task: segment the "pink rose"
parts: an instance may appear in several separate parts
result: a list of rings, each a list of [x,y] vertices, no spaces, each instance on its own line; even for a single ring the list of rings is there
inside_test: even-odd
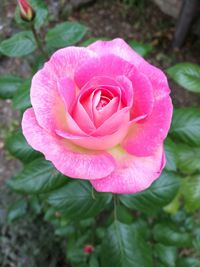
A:
[[[31,102],[33,107],[25,111],[22,122],[23,132],[29,144],[35,149],[43,153],[48,161],[49,159],[59,171],[70,177],[89,180],[97,191],[119,193],[133,193],[141,191],[149,187],[154,180],[158,178],[165,164],[165,158],[163,148],[163,142],[169,129],[172,115],[172,104],[169,95],[170,91],[166,77],[162,71],[151,65],[135,52],[121,39],[115,39],[111,41],[97,41],[86,48],[74,47],[69,47],[56,51],[49,61],[33,77],[31,88]]]

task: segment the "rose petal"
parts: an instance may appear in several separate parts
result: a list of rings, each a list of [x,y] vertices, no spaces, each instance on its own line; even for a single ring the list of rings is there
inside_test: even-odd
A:
[[[76,144],[82,147],[93,150],[107,150],[113,147],[122,142],[122,141],[126,135],[128,130],[128,123],[121,125],[121,127],[116,131],[112,134],[108,135],[95,137],[93,136],[84,136],[72,135],[64,131],[56,131],[58,135],[69,140],[75,144]]]
[[[115,156],[117,163],[117,168],[109,175],[103,179],[93,180],[91,182],[95,189],[100,192],[110,192],[118,194],[125,194],[136,193],[144,190],[148,188],[152,183],[154,181],[159,177],[162,170],[165,164],[165,159],[162,146],[160,146],[154,154],[148,157],[137,157],[129,154],[119,148],[116,148],[110,151],[111,154]]]
[[[32,80],[31,91],[31,102],[38,122],[40,126],[48,130],[53,132],[55,128],[64,130],[66,129],[65,108],[63,101],[59,94],[57,86],[58,86],[57,82],[59,82],[64,77],[73,78],[74,73],[75,69],[78,65],[92,57],[96,56],[95,53],[85,48],[68,47],[68,48],[61,49],[54,53],[50,60],[46,63],[44,67],[35,74]]]
[[[62,99],[65,105],[65,123],[66,123],[65,127],[65,131],[66,131],[71,135],[80,135],[84,136],[87,135],[79,126],[72,116],[71,117],[70,110],[73,108],[75,99],[75,86],[71,79],[66,78],[59,81],[58,82],[58,89],[60,96]],[[59,127],[55,128],[55,133],[58,129],[59,131]],[[71,90],[66,90],[66,88],[70,88],[71,85]]]
[[[80,101],[84,107],[90,117],[93,121],[95,121],[94,112],[100,100],[101,92],[103,90],[104,94],[109,92],[109,94],[108,98],[112,98],[117,97],[118,99],[118,103],[119,105],[116,110],[120,107],[121,97],[121,89],[118,87],[121,85],[114,80],[108,77],[102,76],[97,76],[92,78],[89,82],[88,81],[82,89],[81,87],[80,96]],[[105,117],[103,113],[102,116],[104,119],[102,118],[103,121],[105,121]],[[104,113],[106,110],[104,106],[104,108]]]
[[[48,69],[48,70],[51,74],[53,79],[60,79],[64,77],[72,78],[73,79],[76,68],[83,63],[92,58],[94,58],[98,55],[96,53],[86,48],[82,47],[75,47],[71,46],[73,47],[68,47],[60,49],[55,52],[50,59],[45,65],[47,65]]]
[[[151,84],[147,77],[141,73],[137,72],[135,72],[135,73],[130,79],[132,82],[133,86],[134,96],[133,107],[131,111],[131,120],[137,121],[146,117],[152,112],[154,100],[153,91],[152,85]]]
[[[37,72],[34,76],[32,80],[31,91],[30,96],[32,105],[34,109],[39,125],[49,131],[53,132],[55,128],[66,129],[65,108],[64,103],[57,90],[57,82],[51,79],[51,75],[44,68]]]
[[[112,134],[117,131],[123,126],[126,126],[126,128],[130,125],[128,125],[130,118],[130,110],[127,106],[126,108],[124,108],[115,113],[108,119],[98,128],[92,133],[90,133],[94,136],[101,136],[108,135]]]
[[[79,101],[85,108],[90,117],[94,122],[97,128],[104,128],[103,123],[106,123],[106,120],[110,118],[117,111],[117,105],[118,101],[120,105],[118,108],[124,108],[125,104],[131,108],[133,101],[133,91],[132,84],[130,80],[124,76],[116,76],[115,80],[109,77],[105,76],[95,76],[89,80],[81,90],[80,92]],[[110,103],[101,110],[98,111],[95,107],[98,102],[100,98],[100,93],[94,95],[94,92],[98,92],[102,91],[105,95],[107,91],[112,94],[113,99],[116,97],[120,100],[110,101]],[[121,120],[119,116],[121,117],[124,110],[117,115],[118,119],[116,123],[118,126],[115,127],[115,130],[118,130]],[[113,123],[109,122],[107,130],[112,127]],[[114,129],[108,132],[106,135],[113,133]],[[103,131],[101,129],[97,129],[97,132]],[[94,88],[98,88],[95,91]]]
[[[93,43],[87,47],[89,49],[99,55],[112,54],[113,54],[126,60],[130,62],[136,66],[140,65],[140,64],[143,60],[143,58],[130,47],[123,39],[119,38],[116,38],[110,41],[102,41],[100,40]],[[131,60],[130,58],[131,56]],[[134,61],[133,59],[134,57]]]
[[[106,106],[101,109],[97,109],[96,106],[93,106],[94,121],[95,125],[97,128],[99,127],[108,119],[116,112],[117,112],[119,104],[119,99],[116,97],[114,97]]]
[[[122,92],[122,94],[121,98],[123,103],[126,103],[125,106],[132,107],[133,103],[134,96],[135,93],[133,87],[132,81],[127,78],[126,76],[122,75],[116,77],[116,82],[119,83],[120,88]]]
[[[58,91],[65,105],[66,111],[67,112],[69,111],[75,99],[76,94],[76,90],[74,82],[70,79],[66,77],[67,78],[59,79],[61,80],[57,81],[57,85]]]
[[[93,122],[88,114],[80,102],[80,100],[78,97],[77,101],[74,106],[71,115],[72,117],[83,131],[87,134],[89,134],[94,131],[95,131],[96,128]]]
[[[110,54],[108,55],[104,55],[98,58],[92,58],[88,60],[77,68],[75,72],[75,81],[79,88],[81,88],[94,77],[99,76],[107,76],[110,78],[115,80],[116,76],[124,75],[128,78],[132,76],[137,70],[133,65],[121,58],[115,55]]]
[[[169,129],[172,116],[172,105],[171,100],[169,96],[166,97],[155,102],[153,110],[150,116],[145,119],[142,123],[137,123],[133,124],[131,130],[130,128],[129,133],[126,138],[123,142],[122,145],[126,151],[134,155],[141,156],[149,156],[161,145],[167,134]]]
[[[108,175],[114,170],[115,166],[115,162],[112,156],[106,152],[101,152],[86,150],[82,148],[76,146],[72,144],[66,140],[55,135],[50,134],[39,126],[36,120],[34,112],[32,108],[25,110],[22,121],[22,125],[23,133],[27,141],[34,149],[43,153],[46,159],[51,161],[57,169],[65,175],[75,178],[86,179],[90,180],[93,179],[98,179]]]
[[[115,80],[119,83],[123,93],[123,97],[127,96],[126,97],[127,102],[128,100],[128,105],[131,105],[134,97],[133,109],[131,113],[131,120],[137,120],[145,117],[151,113],[153,105],[154,99],[153,93],[153,89],[151,84],[147,77],[138,71],[133,65],[126,61],[114,55],[105,55],[100,58],[91,59],[87,62],[79,67],[75,73],[75,80],[79,87],[81,87],[88,83],[92,78],[92,77],[99,76],[109,75],[109,77]]]
[[[147,76],[151,82],[154,92],[154,97],[157,99],[164,97],[170,93],[170,90],[168,84],[167,79],[165,75],[161,70],[150,64],[145,60],[138,54],[123,40],[119,38],[117,38],[111,41],[98,41],[88,46],[89,49],[95,52],[99,55],[103,55],[112,54],[117,56],[120,57],[136,66],[138,70]]]
[[[119,105],[121,94],[120,88],[115,87],[110,85],[105,86],[105,89],[103,85],[99,84],[95,90],[96,84],[93,89],[93,83],[87,83],[86,87],[83,88],[85,89],[81,89],[77,102],[79,106],[81,105],[85,110],[87,114],[96,127],[97,128],[114,113],[117,112]],[[97,107],[100,101],[102,95],[106,95],[106,94],[110,95],[106,98],[112,100],[108,100],[109,103],[101,109],[97,109]],[[78,115],[76,120],[78,123],[77,119],[82,119],[82,122],[79,122],[84,124],[85,120],[84,121],[80,115]],[[84,115],[84,110],[83,113]]]

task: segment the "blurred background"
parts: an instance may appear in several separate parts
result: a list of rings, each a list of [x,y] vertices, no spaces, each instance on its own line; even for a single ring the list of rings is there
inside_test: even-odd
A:
[[[188,62],[200,64],[200,25],[198,16],[199,12],[199,6],[196,1],[189,1],[194,6],[184,9],[182,0],[66,0],[46,0],[45,2],[48,6],[50,16],[48,24],[42,27],[41,32],[55,25],[59,22],[70,21],[77,21],[88,27],[88,31],[83,40],[88,40],[88,38],[106,38],[111,39],[119,36],[136,47],[138,42],[144,44],[142,53],[149,62],[157,66],[165,71],[169,67],[181,62]],[[25,266],[30,267],[35,266],[40,267],[67,266],[63,259],[61,246],[57,241],[53,234],[52,226],[45,221],[41,222],[42,218],[38,218],[34,220],[27,219],[22,222],[14,224],[10,229],[8,225],[4,225],[4,221],[7,207],[18,197],[4,186],[4,182],[20,168],[20,164],[16,159],[12,158],[5,149],[4,140],[13,130],[18,128],[20,115],[12,107],[10,100],[0,100],[0,211],[0,229],[2,234],[0,240],[0,264],[5,256],[9,254],[9,258],[2,267],[17,267]],[[15,21],[15,9],[18,2],[14,0],[0,0],[0,41],[11,36],[18,31],[18,27]],[[32,67],[26,57],[18,58],[9,58],[0,54],[0,75],[5,74],[16,74],[25,78],[32,73]],[[176,107],[200,107],[200,95],[184,90],[176,83],[169,79],[172,94],[173,102]],[[29,265],[22,265],[25,260],[24,255],[29,256]],[[43,242],[48,234],[49,242]]]

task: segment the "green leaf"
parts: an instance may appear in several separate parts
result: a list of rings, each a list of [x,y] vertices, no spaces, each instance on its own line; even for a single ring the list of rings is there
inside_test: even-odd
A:
[[[181,144],[177,146],[178,165],[179,170],[183,173],[188,174],[192,174],[196,172],[200,172],[200,147],[193,147],[182,144]]]
[[[119,221],[123,223],[128,224],[133,223],[133,216],[127,208],[121,205],[117,205],[117,216]],[[113,220],[113,215],[112,218]]]
[[[7,219],[8,223],[12,223],[12,222],[25,216],[27,211],[27,202],[25,200],[21,199],[22,200],[19,200],[12,205],[9,209],[7,215]]]
[[[5,55],[11,57],[21,57],[27,55],[31,53],[36,50],[36,44],[33,35],[31,31],[22,31],[5,40],[0,43],[0,52]]]
[[[174,111],[173,118],[171,126],[170,133],[175,139],[182,141],[187,144],[197,146],[195,145],[200,145],[200,109],[196,108],[181,108]]]
[[[157,260],[155,267],[166,267],[164,264],[158,261]]]
[[[165,140],[164,151],[165,149],[166,159],[166,164],[165,169],[169,171],[176,171],[177,167],[176,169],[177,155],[177,151],[176,153],[177,148],[176,146],[170,138],[169,137]]]
[[[88,256],[84,253],[82,248],[79,248],[73,247],[73,249],[69,249],[69,248],[68,246],[67,255],[67,259],[69,259],[69,261],[73,264],[75,264],[72,266],[77,267],[75,266],[80,267],[87,267],[88,265],[89,264],[85,265],[85,264],[87,257]]]
[[[75,264],[71,266],[73,267],[88,267],[88,264],[86,263],[75,263]]]
[[[199,267],[200,265],[200,260],[196,258],[190,257],[186,257],[188,258],[183,258],[178,260],[177,263],[176,267]]]
[[[69,218],[77,218],[81,219],[94,216],[98,214],[111,200],[111,194],[92,192],[92,186],[86,181],[81,181],[77,181],[71,182],[58,190],[51,193],[48,199],[48,203],[60,211],[62,215],[66,215],[68,219]]]
[[[46,36],[46,41],[49,47],[56,48],[64,47],[67,46],[75,44],[81,40],[85,34],[87,30],[87,28],[83,25],[78,23],[72,22],[65,22],[55,26],[54,28],[49,30]]]
[[[100,267],[97,257],[93,254],[92,254],[89,261],[89,267]]]
[[[82,230],[83,227],[84,231],[86,227],[87,228],[91,229],[91,228],[95,223],[95,218],[90,218],[82,220],[81,220],[79,225]]]
[[[155,240],[163,244],[168,246],[185,247],[192,247],[192,242],[193,238],[191,235],[191,234],[184,232],[180,232],[180,230],[172,227],[166,224],[162,223],[162,224],[160,223],[155,226],[153,230],[153,233]]]
[[[181,193],[183,194],[185,202],[185,207],[188,212],[193,212],[198,209],[200,208],[200,174],[187,178],[187,180],[183,184],[181,188]]]
[[[31,107],[30,96],[30,91],[31,81],[32,80],[28,79],[26,80],[25,80],[21,87],[17,91],[14,96],[13,99],[13,107],[18,110],[23,111],[30,107]]]
[[[66,225],[68,226],[61,227],[57,229],[56,228],[55,235],[66,238],[67,237],[69,238],[70,235],[74,234],[75,230],[73,226],[71,225]]]
[[[32,149],[28,144],[26,140],[21,132],[17,132],[11,136],[6,140],[6,147],[11,154],[22,161],[22,162],[27,163],[32,161],[37,158],[41,156],[42,155],[38,152]]]
[[[37,71],[43,67],[46,60],[43,55],[38,55],[40,56],[35,57],[33,62],[32,63],[31,68],[32,66],[32,74],[34,75]]]
[[[36,13],[36,15],[33,22],[32,22],[34,25],[36,29],[38,29],[46,22],[48,15],[48,10],[47,6],[44,1],[38,0],[29,0],[29,2],[35,11]],[[30,23],[25,21],[21,19],[19,7],[17,7],[16,10],[15,15],[15,19],[18,25],[24,28],[30,28]]]
[[[39,158],[25,166],[23,170],[16,176],[11,179],[7,182],[10,187],[15,191],[28,194],[36,194],[49,192],[58,188],[67,183],[67,177],[64,176],[57,171],[50,162],[45,160],[41,158]]]
[[[152,50],[153,49],[151,45],[150,44],[146,44],[132,40],[132,41],[129,42],[130,46],[139,54],[143,57],[146,57]]]
[[[174,66],[167,69],[167,72],[172,79],[178,84],[187,90],[190,91],[198,93],[200,93],[200,66],[190,63],[179,63]]]
[[[127,207],[131,209],[134,209],[142,211],[151,214],[159,210],[170,202],[175,196],[179,188],[180,183],[180,179],[175,174],[165,171],[163,171],[163,172],[160,177],[160,178],[155,181],[150,188],[140,193],[134,194],[124,195],[120,195],[119,198],[122,203]]]
[[[49,207],[46,209],[45,210],[44,219],[49,222],[53,225],[54,225],[56,229],[61,227],[60,219],[60,215],[59,217],[58,214],[61,215],[52,207],[49,208]]]
[[[146,240],[148,240],[151,235],[150,228],[149,229],[147,221],[143,220],[145,219],[139,218],[134,222],[134,226],[136,230],[137,229],[138,234]]]
[[[134,227],[134,225],[126,225],[116,221],[108,229],[103,242],[101,252],[101,257],[102,267],[140,267],[138,266],[152,267],[153,266],[152,262],[151,251],[147,244],[143,239],[138,233],[137,228]]]
[[[32,195],[29,199],[29,204],[31,209],[33,210],[34,214],[38,215],[39,214],[42,212],[42,204],[40,202],[38,197],[36,196],[38,195]]]
[[[198,252],[200,251],[200,237],[198,236],[197,235],[193,241],[193,245],[194,249]]]
[[[160,262],[164,264],[164,266],[171,267],[175,267],[176,265],[177,252],[177,248],[175,247],[169,246],[165,246],[161,244],[157,244],[156,246],[155,244],[155,252],[156,256],[160,261]]]
[[[18,76],[12,75],[5,75],[0,77],[0,98],[5,99],[7,99],[12,98],[15,93],[20,86],[22,82],[22,78]]]
[[[180,193],[178,192],[174,199],[166,206],[163,208],[165,212],[169,213],[173,215],[177,213],[179,209],[180,205]]]
[[[36,16],[34,20],[34,24],[37,29],[38,29],[46,22],[48,15],[48,10],[47,6],[44,1],[38,0],[30,0],[30,3],[35,11],[36,11]]]

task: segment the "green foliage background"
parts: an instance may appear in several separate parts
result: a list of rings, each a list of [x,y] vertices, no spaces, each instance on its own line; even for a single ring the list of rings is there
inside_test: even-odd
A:
[[[7,185],[11,190],[18,193],[19,197],[10,207],[8,211],[6,227],[15,226],[16,222],[20,220],[23,229],[23,220],[34,220],[42,228],[41,232],[45,241],[49,231],[54,233],[48,242],[59,245],[66,255],[66,259],[72,267],[174,267],[200,267],[200,216],[199,212],[200,204],[200,108],[175,108],[171,127],[169,135],[165,142],[165,148],[167,159],[167,164],[161,176],[149,189],[137,194],[116,196],[96,192],[88,182],[68,179],[62,175],[39,153],[33,150],[27,143],[20,131],[14,133],[6,139],[7,150],[22,163],[23,167],[20,172],[8,180]],[[82,24],[75,22],[65,22],[57,25],[44,34],[44,40],[48,53],[52,53],[55,49],[76,44],[85,46],[97,39],[95,38],[83,39],[88,29]],[[36,52],[37,44],[29,26],[21,20],[17,8],[16,13],[16,21],[23,30],[0,43],[0,51],[3,55],[11,57],[23,57]],[[5,99],[12,99],[13,108],[22,112],[31,105],[29,95],[31,76],[25,80],[15,75],[0,76],[0,98]],[[185,90],[200,93],[200,66],[187,62],[183,62],[171,67],[166,70],[170,78],[179,84]],[[38,15],[33,23],[37,31],[48,22],[48,9],[41,1],[30,0]],[[139,53],[145,57],[152,51],[151,45],[140,43],[133,40],[129,44]],[[33,74],[45,61],[44,54],[36,57],[33,66]],[[10,256],[3,252],[6,240],[1,236],[1,241],[0,263],[4,258],[4,264]],[[91,243],[94,247],[94,251],[91,255],[84,253],[83,246]],[[35,260],[29,267],[38,266]],[[189,256],[185,256],[184,250],[190,251]],[[50,228],[44,229],[47,221]],[[25,228],[23,235],[29,230]],[[44,258],[44,262],[50,259]]]

